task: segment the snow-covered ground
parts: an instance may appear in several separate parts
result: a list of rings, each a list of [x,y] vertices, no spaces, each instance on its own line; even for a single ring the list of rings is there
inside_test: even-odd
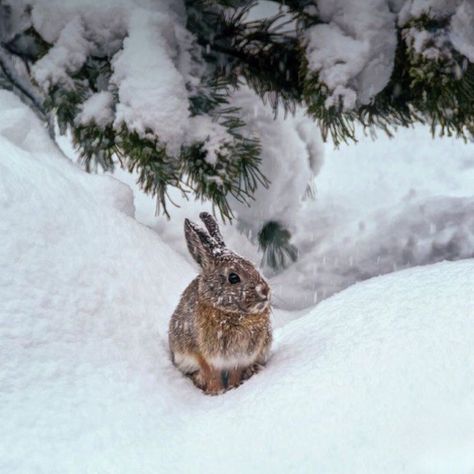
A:
[[[474,259],[408,269],[359,283],[307,310],[307,314],[276,329],[273,355],[267,368],[239,388],[218,397],[206,397],[170,364],[166,341],[167,323],[181,292],[197,271],[170,243],[174,232],[181,243],[181,224],[155,220],[151,229],[135,221],[132,190],[111,177],[87,175],[61,155],[33,114],[11,94],[0,90],[0,373],[0,471],[7,473],[40,473],[275,472],[415,472],[470,473],[474,468]],[[364,207],[363,223],[368,227],[380,204],[365,194],[379,185],[371,181],[376,175],[389,199],[381,204],[399,206],[403,199],[433,199],[436,191],[446,199],[461,199],[448,212],[462,211],[473,169],[468,148],[445,149],[455,171],[448,177],[438,173],[442,166],[426,167],[430,143],[416,133],[418,154],[410,146],[398,150],[415,158],[389,169],[386,160],[371,168],[369,144],[351,148],[360,152],[358,161],[349,149],[328,156],[318,182],[319,203],[333,199],[333,210],[343,207],[339,221],[359,222]],[[227,236],[250,254],[255,249],[227,228]],[[352,173],[335,179],[340,160]],[[472,232],[468,213],[461,213],[458,222]],[[405,188],[410,181],[417,192],[407,197]],[[295,233],[303,244],[308,235],[306,230]],[[351,199],[343,198],[343,190],[351,187]],[[438,217],[445,203],[431,210]],[[137,195],[135,205],[147,217]],[[329,236],[330,215],[323,219]],[[313,247],[306,250],[308,256],[317,254]],[[357,173],[360,185],[349,179]],[[404,171],[412,171],[408,181]]]

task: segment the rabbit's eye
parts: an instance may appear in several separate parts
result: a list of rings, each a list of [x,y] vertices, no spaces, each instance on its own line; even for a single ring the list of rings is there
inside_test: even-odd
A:
[[[228,279],[231,284],[235,284],[240,282],[241,281],[239,275],[236,275],[238,274],[232,272],[228,275]]]

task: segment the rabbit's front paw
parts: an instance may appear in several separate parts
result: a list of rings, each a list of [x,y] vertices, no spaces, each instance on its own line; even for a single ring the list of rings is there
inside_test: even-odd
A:
[[[200,369],[192,374],[191,373],[191,378],[195,386],[200,389],[204,391],[206,387],[206,380],[202,371]]]
[[[214,374],[208,375],[204,373],[205,372],[201,370],[192,374],[192,380],[195,386],[202,390],[205,394],[210,395],[218,395],[224,391],[220,381],[219,374]]]

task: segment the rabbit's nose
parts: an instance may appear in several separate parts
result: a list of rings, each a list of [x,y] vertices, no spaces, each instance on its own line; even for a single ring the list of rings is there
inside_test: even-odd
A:
[[[268,286],[263,284],[259,284],[258,286],[257,284],[256,290],[259,296],[264,299],[267,299],[269,294],[269,288]]]

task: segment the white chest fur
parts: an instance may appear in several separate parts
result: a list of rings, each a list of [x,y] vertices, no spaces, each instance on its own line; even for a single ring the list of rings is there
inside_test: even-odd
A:
[[[235,354],[231,356],[225,356],[221,355],[208,358],[208,363],[217,369],[222,370],[229,370],[237,368],[245,368],[251,365],[256,362],[258,355],[259,350],[250,354],[246,353],[244,354]]]

